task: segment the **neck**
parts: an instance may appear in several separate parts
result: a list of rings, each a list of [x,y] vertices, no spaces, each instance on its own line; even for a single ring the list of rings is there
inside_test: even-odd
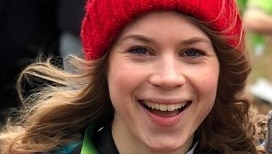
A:
[[[192,146],[193,142],[193,136],[190,141],[186,142],[183,146],[175,150],[164,150],[166,151],[160,150],[155,150],[151,148],[146,145],[135,136],[131,133],[130,128],[127,127],[127,126],[120,122],[120,120],[119,118],[119,122],[113,121],[112,129],[112,133],[113,139],[118,150],[120,154],[128,154],[126,153],[133,154],[137,154],[141,153],[148,154],[185,154],[189,151]]]

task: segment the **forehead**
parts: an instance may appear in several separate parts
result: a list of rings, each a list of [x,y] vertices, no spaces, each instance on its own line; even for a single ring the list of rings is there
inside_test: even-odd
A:
[[[154,37],[160,37],[164,36],[168,34],[171,34],[171,38],[185,37],[200,36],[209,39],[209,38],[204,31],[200,28],[198,26],[195,22],[192,22],[191,17],[186,16],[180,13],[172,11],[157,11],[159,12],[154,12],[146,14],[136,19],[123,28],[119,35],[116,39],[117,39],[126,35],[143,33],[149,35],[154,35]]]
[[[175,23],[177,24],[181,24],[181,27],[184,22],[192,23],[191,22],[188,16],[185,15],[180,13],[181,12],[169,11],[155,11],[150,13],[144,14],[142,15],[132,21],[123,28],[124,29],[127,27],[131,27],[137,25],[137,26],[141,25],[146,26],[151,23],[155,22],[158,23],[158,22],[161,23],[157,26],[164,26],[164,23],[169,22]]]

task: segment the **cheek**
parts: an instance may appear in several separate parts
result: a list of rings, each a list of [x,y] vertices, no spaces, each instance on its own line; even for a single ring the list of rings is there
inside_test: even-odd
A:
[[[217,71],[216,71],[212,73],[207,73],[203,74],[203,78],[200,81],[199,88],[201,97],[209,103],[213,104],[217,93],[218,81],[219,76],[219,72]]]
[[[112,69],[114,70],[110,71],[109,70],[108,79],[109,90],[112,91],[116,91],[114,92],[121,91],[119,92],[124,93],[131,92],[137,85],[137,83],[139,79],[139,75],[133,71],[132,70],[134,69],[124,67],[120,67],[116,69]]]
[[[131,69],[130,65],[125,65],[119,64],[118,67],[114,64],[110,66],[108,74],[108,85],[110,97],[114,106],[117,107],[115,104],[124,104],[130,102],[131,99],[133,99],[133,93],[141,83],[141,75],[139,75],[138,71],[135,71],[135,69]],[[120,105],[119,108],[121,107]]]
[[[208,73],[206,74],[202,74],[201,80],[199,77],[195,83],[196,88],[198,97],[198,106],[196,112],[198,111],[199,115],[198,114],[198,119],[199,121],[203,121],[207,116],[212,109],[212,108],[214,105],[216,97],[217,92],[218,80],[218,75]]]
[[[196,89],[199,96],[200,101],[205,101],[205,105],[207,103],[212,104],[214,101],[216,96],[218,84],[219,74],[219,68],[217,67],[206,67],[206,68],[198,69],[203,71],[200,71],[196,72],[197,74],[192,77],[194,78],[191,78],[195,88]]]
[[[109,71],[108,78],[108,86],[110,98],[113,106],[114,106],[115,110],[120,110],[122,108],[123,100],[126,94],[123,92],[126,92],[126,85],[127,85],[125,80],[123,80],[127,78],[123,78],[123,76],[118,73],[121,73],[117,70],[118,71],[110,72]]]
[[[207,73],[203,74],[203,78],[199,81],[201,82],[200,84],[202,85],[202,89],[210,90],[214,90],[212,89],[216,90],[217,89],[218,81],[218,77],[219,77],[218,73],[213,73],[215,74],[211,73]]]

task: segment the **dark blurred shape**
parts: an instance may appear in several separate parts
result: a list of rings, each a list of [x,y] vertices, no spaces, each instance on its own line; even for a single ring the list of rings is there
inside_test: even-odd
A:
[[[58,12],[58,26],[60,30],[61,34],[60,39],[60,54],[62,58],[64,58],[68,55],[73,54],[71,55],[82,56],[82,46],[80,38],[80,33],[81,23],[83,19],[85,12],[84,5],[85,7],[86,0],[60,0]]]
[[[0,0],[0,50],[1,54],[0,67],[1,74],[0,79],[0,109],[1,113],[9,108],[18,106],[18,101],[15,88],[15,82],[18,75],[24,67],[35,60],[38,55],[55,56],[59,55],[58,49],[59,47],[59,31],[57,25],[57,15],[58,1],[54,0],[29,0],[25,1],[19,0]]]
[[[86,0],[60,0],[58,12],[58,20],[59,28],[61,31],[65,31],[70,32],[76,35],[79,35],[80,31],[81,24],[85,11],[84,7]]]

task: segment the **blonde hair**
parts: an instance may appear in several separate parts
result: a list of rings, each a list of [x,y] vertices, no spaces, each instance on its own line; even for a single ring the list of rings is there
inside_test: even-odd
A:
[[[87,62],[77,57],[70,56],[69,61],[75,72],[69,73],[58,68],[52,65],[49,58],[46,62],[40,61],[29,66],[23,71],[19,77],[17,86],[20,97],[23,103],[19,118],[14,121],[9,121],[7,125],[0,136],[2,149],[4,153],[10,153],[41,152],[50,150],[60,145],[63,145],[72,141],[79,140],[80,137],[77,133],[86,127],[86,125],[107,114],[112,108],[108,95],[106,79],[106,64],[104,63],[107,55],[93,62]],[[41,86],[35,89],[34,93],[25,98],[22,84],[38,79],[46,80],[46,86]]]

